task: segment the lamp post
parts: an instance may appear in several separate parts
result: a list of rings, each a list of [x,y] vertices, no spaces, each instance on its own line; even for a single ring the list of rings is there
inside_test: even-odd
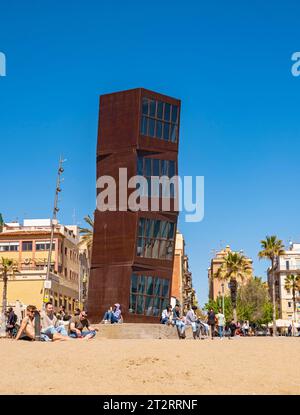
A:
[[[222,292],[218,291],[218,303],[219,309],[221,306],[221,293]]]
[[[45,303],[49,300],[49,292],[51,288],[50,275],[51,262],[52,254],[53,243],[55,227],[58,223],[57,218],[57,214],[59,210],[58,205],[58,196],[61,191],[60,185],[62,180],[61,176],[64,171],[63,164],[66,160],[64,160],[60,157],[58,170],[56,184],[53,213],[50,225],[51,227],[51,232],[49,248],[48,254],[47,269],[46,278],[44,283],[43,304],[43,308],[45,307]]]

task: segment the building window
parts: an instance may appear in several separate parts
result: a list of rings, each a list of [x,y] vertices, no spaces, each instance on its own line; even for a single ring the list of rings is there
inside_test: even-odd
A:
[[[172,160],[166,160],[156,159],[145,157],[139,156],[137,159],[137,174],[146,178],[148,183],[148,188],[143,190],[142,193],[145,196],[151,196],[152,190],[154,195],[157,197],[161,195],[160,189],[151,189],[151,176],[160,177],[165,176],[170,179],[175,176],[177,166],[176,161]],[[163,189],[163,196],[169,196],[174,199],[174,183],[170,183],[170,190],[168,195],[168,189],[160,185]]]
[[[146,98],[144,97],[142,101],[142,109],[141,130],[141,134],[144,135],[157,138],[166,141],[177,142],[178,136],[178,106],[152,99]]]
[[[290,269],[289,262],[290,261],[286,261],[286,270],[289,270]]]
[[[288,307],[291,308],[292,307],[292,303],[290,302],[288,302]]]
[[[26,241],[22,242],[22,251],[32,251],[33,243],[32,241]]]
[[[1,243],[0,246],[0,252],[6,252],[19,251],[19,242],[9,242],[7,243]]]
[[[149,258],[172,260],[173,258],[174,241],[175,227],[175,223],[166,221],[148,219],[144,218],[140,218],[139,223],[138,229],[137,250],[137,256]]]
[[[65,255],[67,255],[67,248],[65,246]]]
[[[161,315],[162,310],[166,308],[169,302],[169,292],[170,284],[168,279],[166,279],[154,276],[149,276],[134,274],[132,274],[131,279],[130,301],[129,310],[130,313],[156,317]]]
[[[48,241],[44,241],[46,242],[40,241],[42,242],[36,242],[36,251],[48,251],[50,248],[50,242]],[[55,250],[55,243],[53,243],[52,246],[52,250]]]

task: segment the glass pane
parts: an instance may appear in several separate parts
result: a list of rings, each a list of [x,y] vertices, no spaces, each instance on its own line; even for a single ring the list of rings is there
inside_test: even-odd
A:
[[[165,279],[162,279],[162,296],[164,297],[168,297],[169,295],[169,280]]]
[[[151,159],[149,158],[145,158],[145,176],[146,176],[150,177],[151,175],[152,170],[151,167]]]
[[[161,240],[160,243],[159,257],[160,259],[164,259],[166,258],[167,242],[166,240]]]
[[[158,297],[154,297],[153,302],[153,314],[154,316],[158,316],[160,313],[160,299]]]
[[[157,159],[153,159],[153,168],[152,173],[153,171],[153,176],[159,176],[159,160]]]
[[[169,298],[165,298],[164,300],[163,298],[162,306],[162,310],[166,309],[169,304]]]
[[[151,239],[146,239],[145,245],[144,256],[144,257],[151,258],[152,246]]]
[[[137,291],[138,276],[136,274],[132,274],[131,279],[131,293],[136,293]]]
[[[154,295],[157,296],[161,296],[161,279],[159,278],[155,278],[154,291]]]
[[[140,295],[138,296],[137,297],[137,309],[136,313],[139,314],[144,314],[145,301],[145,297]]]
[[[155,117],[156,113],[156,101],[154,100],[150,100],[150,116]]]
[[[145,304],[145,313],[147,316],[151,316],[153,312],[153,297],[146,297]]]
[[[153,235],[153,229],[154,221],[149,219],[146,219],[146,236],[148,237],[152,237]]]
[[[148,192],[146,196],[151,197],[151,191],[152,193],[151,184],[151,177],[147,177],[147,188]]]
[[[169,163],[169,170],[168,175],[170,178],[174,176],[175,174],[175,161],[170,160]]]
[[[132,313],[136,313],[136,295],[130,295],[130,299],[129,312]]]
[[[144,236],[144,232],[145,218],[140,218],[139,221],[139,226],[138,235],[140,236]]]
[[[149,122],[149,130],[148,135],[152,137],[154,137],[154,133],[155,123],[154,119],[151,119],[150,117]]]
[[[170,113],[171,105],[167,103],[165,103],[164,116],[164,120],[166,121],[170,121]]]
[[[147,277],[147,281],[146,294],[149,295],[153,295],[153,277],[149,276]]]
[[[137,256],[143,256],[143,238],[138,238],[137,249]]]
[[[138,281],[137,289],[138,293],[143,294],[145,290],[145,276],[141,275],[140,275]]]
[[[148,122],[148,118],[143,116],[142,118],[141,129],[141,134],[146,135],[147,135],[147,128]]]
[[[161,228],[161,234],[162,238],[167,238],[168,234],[169,224],[170,223],[166,221],[162,221]]]
[[[143,175],[143,157],[138,157],[137,162],[137,175]]]
[[[157,239],[153,240],[152,256],[152,258],[158,258],[159,254],[159,241],[160,240]]]
[[[167,176],[168,174],[168,162],[165,160],[161,160],[161,176]]]
[[[172,122],[176,123],[177,122],[178,112],[178,107],[176,105],[172,105]]]
[[[148,115],[149,104],[149,100],[147,98],[143,98],[142,105],[142,112],[144,115]]]
[[[173,242],[167,242],[167,248],[166,259],[171,260],[173,257]]]
[[[159,220],[155,220],[154,227],[154,238],[159,238],[161,235],[160,229],[161,221]]]
[[[155,136],[158,138],[162,138],[162,122],[160,121],[156,121],[156,131]]]
[[[173,239],[174,237],[174,229],[175,225],[174,227],[175,224],[173,222],[169,222],[169,228],[168,237],[169,239]]]
[[[168,123],[164,123],[163,132],[163,136],[164,140],[168,141],[169,139],[169,125]]]
[[[157,103],[157,118],[162,119],[163,115],[163,102],[159,101]]]
[[[171,140],[172,142],[176,142],[177,140],[177,126],[173,124],[171,126]]]

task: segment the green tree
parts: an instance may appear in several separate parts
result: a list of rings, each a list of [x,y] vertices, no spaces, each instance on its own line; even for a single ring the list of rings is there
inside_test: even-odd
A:
[[[229,281],[230,290],[230,294],[233,311],[233,319],[237,322],[237,309],[236,311],[237,303],[237,296],[238,280],[242,281],[246,278],[251,276],[252,271],[249,262],[244,255],[237,252],[228,252],[228,254],[224,257],[224,261],[221,266],[215,274],[214,278],[225,281]]]
[[[259,324],[266,324],[272,320],[272,304],[269,297],[268,290],[266,286],[258,276],[254,278],[249,280],[244,285],[240,287],[238,291],[237,306],[237,312],[239,320],[247,320],[250,322]]]
[[[275,285],[275,267],[278,260],[280,256],[284,255],[285,251],[284,250],[284,246],[281,240],[277,239],[277,236],[273,235],[274,236],[266,236],[266,239],[261,241],[261,246],[262,250],[258,254],[259,259],[265,258],[271,260],[271,273],[272,277],[271,279],[272,293],[273,315],[273,336],[276,336],[277,332],[276,327],[276,310]]]
[[[300,275],[294,275],[292,274],[285,277],[285,290],[289,292],[292,291],[293,311],[293,335],[295,335],[295,331],[296,313],[296,291],[300,291]]]
[[[231,298],[230,296],[224,296],[224,311],[226,323],[232,320],[233,316],[233,309],[232,305]],[[219,296],[214,300],[210,300],[205,304],[204,308],[208,311],[212,308],[216,314],[217,314],[220,308],[222,309],[222,298],[223,297]]]

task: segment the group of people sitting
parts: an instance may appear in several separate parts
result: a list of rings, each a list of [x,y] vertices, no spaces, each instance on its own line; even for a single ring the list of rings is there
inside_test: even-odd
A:
[[[122,313],[121,311],[121,307],[119,303],[115,303],[113,307],[109,307],[109,308],[105,313],[103,318],[102,321],[103,324],[112,323],[110,324],[118,323],[122,323],[123,321]]]
[[[166,306],[168,307],[162,311],[161,320],[160,319],[161,324],[166,324],[176,326],[178,333],[179,338],[182,339],[186,338],[185,331],[187,326],[191,326],[194,339],[200,338],[200,334],[208,335],[208,325],[204,322],[199,319],[196,313],[197,306],[192,306],[187,312],[185,316],[182,315],[180,305],[177,303],[173,309],[171,305]]]
[[[39,313],[36,307],[32,305],[27,306],[26,311],[26,315],[22,320],[18,331],[15,338],[17,340],[34,340],[38,337],[43,341],[62,341],[80,338],[86,339],[87,340],[95,337],[97,329],[92,327],[87,317],[87,314],[84,310],[76,309],[74,315],[70,315],[66,313],[65,309],[62,305],[58,313],[54,313],[54,308],[53,303],[49,302],[45,304],[45,309]]]

